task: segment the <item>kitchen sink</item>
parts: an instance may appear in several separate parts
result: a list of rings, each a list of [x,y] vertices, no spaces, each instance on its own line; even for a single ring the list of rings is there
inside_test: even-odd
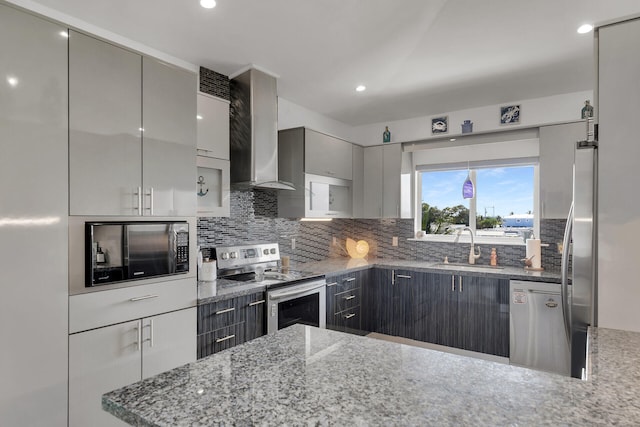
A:
[[[456,270],[500,270],[505,268],[502,266],[495,266],[475,264],[473,265],[462,263],[448,263],[440,262],[431,265],[432,267],[441,268],[448,268]]]

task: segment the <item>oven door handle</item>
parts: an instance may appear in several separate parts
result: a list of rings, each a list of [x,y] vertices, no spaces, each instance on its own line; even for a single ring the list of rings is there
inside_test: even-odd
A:
[[[326,286],[326,282],[318,283],[317,282],[306,286],[301,285],[292,290],[284,291],[277,291],[269,293],[269,299],[273,300],[277,300],[294,296],[305,293],[312,290],[321,288]]]

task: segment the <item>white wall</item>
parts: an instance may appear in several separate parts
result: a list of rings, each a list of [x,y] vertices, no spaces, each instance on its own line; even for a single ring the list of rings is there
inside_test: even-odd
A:
[[[461,135],[461,125],[464,120],[472,120],[474,133],[528,127],[576,120],[580,118],[581,112],[585,99],[593,100],[593,91],[583,91],[546,97],[518,101],[444,113],[438,115],[421,117],[403,120],[365,125],[354,128],[354,142],[365,146],[382,144],[382,136],[385,126],[389,126],[392,137],[392,142],[403,142],[423,140],[433,138],[441,138],[448,135],[452,136]],[[521,105],[520,125],[500,125],[500,106],[515,104]],[[441,134],[431,136],[431,118],[447,114],[449,118],[449,133],[445,135]]]
[[[354,142],[354,127],[335,120],[296,104],[281,97],[278,97],[278,130],[293,128],[302,126],[352,142]]]

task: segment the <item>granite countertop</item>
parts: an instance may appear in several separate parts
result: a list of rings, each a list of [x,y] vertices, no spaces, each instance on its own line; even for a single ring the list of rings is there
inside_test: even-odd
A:
[[[494,268],[487,266],[476,266],[453,264],[446,265],[439,263],[390,259],[362,259],[340,258],[331,258],[321,261],[291,264],[292,269],[328,275],[356,271],[376,267],[385,268],[408,269],[416,271],[447,273],[453,272],[457,274],[492,277],[544,282],[560,283],[561,278],[559,273],[543,271],[527,271],[520,267],[507,267]],[[246,283],[223,279],[218,279],[213,282],[198,282],[198,304],[205,304],[233,297],[259,292],[266,290],[266,285],[254,282]]]
[[[589,342],[591,374],[589,380],[584,381],[549,373],[301,325],[290,327],[104,395],[102,401],[103,409],[134,425],[149,426],[264,425],[508,425],[528,426],[549,425],[639,425],[640,418],[640,334],[606,329],[593,330]]]

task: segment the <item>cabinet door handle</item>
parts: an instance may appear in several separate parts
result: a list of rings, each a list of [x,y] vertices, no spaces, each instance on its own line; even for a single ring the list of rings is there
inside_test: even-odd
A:
[[[136,332],[137,337],[136,341],[136,345],[137,351],[141,351],[142,339],[142,329],[140,326],[141,321],[138,321],[136,327],[134,328]]]
[[[147,195],[149,196],[149,207],[147,208],[144,209],[147,210],[148,210],[150,215],[153,216],[154,214],[154,191],[153,187],[149,187],[149,191]]]
[[[354,313],[352,313],[344,316],[345,319],[349,319],[357,315]]]
[[[230,307],[232,308],[225,309],[215,312],[215,315],[223,314],[226,313],[231,312],[235,310],[235,307]]]
[[[455,291],[455,277],[453,274],[451,277],[451,289],[454,293]]]
[[[147,340],[150,344],[150,348],[154,346],[154,334],[153,323],[153,319],[149,319],[149,324],[143,326],[143,329],[147,327],[149,327],[150,334],[148,339],[143,340],[143,342],[147,342]]]
[[[354,295],[351,295],[343,297],[344,299],[348,301],[349,300],[356,298],[356,296]]]
[[[392,270],[392,278],[391,276],[392,280],[392,286],[395,285],[395,270]]]
[[[356,280],[355,278],[347,278],[342,281],[344,282],[352,282]]]
[[[249,305],[250,307],[265,303],[265,299],[249,303]]]
[[[463,292],[463,283],[462,276],[459,276],[459,292]]]
[[[327,284],[326,283],[326,287],[330,287],[338,285],[337,284],[337,282],[332,282]]]
[[[410,279],[413,277],[409,275],[401,275],[399,274],[395,276],[398,278],[409,279]]]
[[[222,338],[216,339],[216,343],[220,343],[226,341],[235,337],[235,335],[229,335],[227,336]]]
[[[154,294],[150,294],[152,295],[147,295],[138,297],[130,298],[129,301],[134,302],[150,299],[156,298],[160,295]]]
[[[133,194],[137,196],[137,205],[134,209],[138,211],[138,215],[142,215],[142,189],[141,187],[137,187],[137,191]]]

